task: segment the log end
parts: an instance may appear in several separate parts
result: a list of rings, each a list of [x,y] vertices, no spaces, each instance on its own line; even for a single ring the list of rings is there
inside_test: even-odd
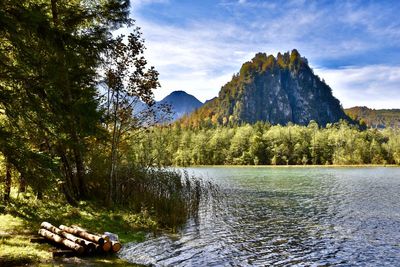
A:
[[[117,253],[122,247],[121,243],[117,242],[113,242],[112,245],[112,251],[115,253]]]
[[[103,251],[106,252],[111,251],[109,250],[113,247],[112,246],[111,242],[104,242],[104,244],[102,246]]]
[[[75,251],[79,254],[83,254],[85,252],[85,248],[81,246]]]

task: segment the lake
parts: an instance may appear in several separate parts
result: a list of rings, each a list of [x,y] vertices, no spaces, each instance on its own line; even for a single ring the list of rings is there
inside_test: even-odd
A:
[[[191,174],[214,182],[219,185],[224,197],[218,200],[207,199],[202,203],[199,218],[190,220],[179,235],[153,237],[142,243],[136,244],[127,244],[119,256],[131,262],[161,266],[314,266],[395,266],[400,264],[400,168],[371,167],[357,168],[241,167],[200,167],[185,169]]]

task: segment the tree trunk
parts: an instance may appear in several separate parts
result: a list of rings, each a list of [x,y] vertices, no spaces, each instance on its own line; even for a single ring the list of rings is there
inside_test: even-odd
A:
[[[117,123],[118,119],[119,103],[119,92],[117,91],[115,107],[114,106],[113,123],[113,130],[112,139],[111,150],[110,163],[109,184],[107,203],[108,206],[111,207],[113,203],[114,193],[115,175],[117,160],[116,155],[118,147],[117,146]]]
[[[86,183],[84,179],[85,177],[84,170],[84,166],[82,156],[82,154],[80,150],[80,143],[76,135],[73,139],[74,139],[75,145],[74,151],[75,161],[77,171],[76,176],[77,174],[78,189],[78,193],[79,199],[83,199],[87,197],[87,190]],[[75,133],[72,134],[75,135]]]
[[[42,200],[43,198],[43,194],[42,189],[38,189],[36,196],[37,201],[38,200]]]
[[[51,0],[51,8],[52,12],[53,22],[55,26],[58,26],[58,15],[57,4],[57,0]]]
[[[65,125],[65,130],[69,135],[71,139],[72,143],[71,149],[73,154],[75,166],[76,168],[76,173],[71,172],[71,167],[68,163],[68,175],[71,181],[72,185],[70,188],[73,193],[75,199],[85,198],[87,194],[86,184],[84,180],[84,168],[83,159],[81,151],[81,145],[80,140],[78,134],[77,127],[74,118],[67,120],[70,122]],[[60,54],[58,55],[61,60],[60,65],[62,75],[59,81],[59,88],[63,91],[64,95],[64,100],[67,107],[71,107],[74,102],[71,91],[71,84],[69,75],[68,64],[68,58],[65,52],[65,45],[62,37],[57,35],[57,41],[59,41]],[[51,9],[53,20],[55,27],[59,27],[58,11],[57,4],[58,0],[51,0]],[[64,157],[65,157],[63,161],[68,162],[67,158],[67,154],[63,153]],[[72,198],[69,195],[68,198]]]
[[[5,184],[5,188],[4,197],[3,199],[5,203],[9,202],[10,198],[11,188],[11,162],[10,164],[6,158],[6,169]]]
[[[60,144],[58,148],[58,153],[60,156],[62,164],[64,176],[64,183],[60,186],[63,188],[61,188],[65,196],[68,203],[69,203],[73,206],[77,206],[77,204],[78,204],[76,200],[77,196],[76,197],[77,188],[74,187],[74,180],[75,178],[64,149]]]
[[[24,174],[20,174],[19,181],[19,185],[18,192],[20,193],[24,193],[26,190],[26,181],[23,175]]]

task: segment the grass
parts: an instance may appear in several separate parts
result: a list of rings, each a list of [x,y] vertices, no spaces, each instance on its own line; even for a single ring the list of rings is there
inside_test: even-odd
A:
[[[31,264],[58,264],[58,261],[54,261],[50,252],[51,246],[34,244],[29,242],[31,237],[36,235],[41,223],[45,221],[57,226],[61,224],[68,225],[77,225],[90,231],[101,234],[105,232],[111,232],[118,235],[122,244],[135,241],[139,242],[144,240],[146,232],[164,231],[173,232],[185,222],[189,216],[195,216],[198,211],[198,206],[203,193],[207,195],[213,187],[208,183],[204,183],[200,180],[192,179],[185,173],[182,180],[182,173],[165,170],[153,169],[137,170],[132,173],[132,168],[127,168],[122,170],[125,178],[123,179],[125,191],[121,192],[119,201],[115,208],[111,210],[101,206],[102,200],[81,202],[75,208],[61,200],[60,193],[55,190],[47,192],[44,198],[39,201],[29,192],[18,195],[16,189],[12,189],[11,200],[6,206],[0,206],[0,231],[2,239],[0,245],[0,266],[7,266]],[[73,259],[72,265],[97,266],[128,266],[129,264],[119,259],[116,255],[86,259]],[[103,195],[100,190],[96,190],[98,197]]]
[[[7,266],[29,264],[31,263],[45,261],[51,258],[51,253],[47,250],[49,249],[48,245],[31,243],[29,242],[31,235],[30,231],[24,227],[25,223],[23,219],[7,214],[0,214],[0,266]]]
[[[11,201],[3,210],[0,214],[0,266],[19,266],[23,265],[40,264],[40,266],[49,266],[69,264],[74,264],[96,266],[133,266],[114,255],[110,255],[105,257],[99,257],[79,259],[77,258],[58,260],[52,260],[51,245],[31,243],[30,239],[35,236],[40,226],[41,222],[46,221],[51,223],[56,226],[63,224],[70,225],[74,224],[85,228],[93,232],[102,233],[106,231],[114,233],[118,235],[122,244],[135,241],[139,242],[144,240],[146,232],[157,230],[157,223],[144,211],[137,214],[133,214],[126,211],[110,211],[104,208],[96,208],[89,203],[81,202],[79,207],[73,207],[61,202],[46,200],[38,201],[28,194],[24,195],[20,195],[18,199],[13,196]]]

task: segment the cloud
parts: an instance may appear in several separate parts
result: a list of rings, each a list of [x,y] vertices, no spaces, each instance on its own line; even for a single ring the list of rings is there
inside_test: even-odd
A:
[[[356,106],[367,106],[371,108],[399,108],[400,98],[400,66],[376,65],[368,65],[370,66],[357,67],[351,66],[338,69],[315,69],[315,73],[325,80],[328,85],[332,88],[333,93],[341,102],[345,108]]]
[[[217,94],[222,85],[229,81],[234,73],[239,71],[241,64],[245,61],[251,59],[255,52],[248,52],[248,47],[244,49],[242,43],[237,41],[235,36],[242,36],[242,38],[246,38],[240,29],[229,24],[218,22],[210,22],[206,27],[204,23],[195,22],[185,27],[178,27],[170,25],[162,25],[144,20],[139,17],[136,21],[142,29],[146,47],[145,56],[150,65],[154,65],[160,74],[161,89],[155,92],[156,98],[159,99],[167,95],[174,90],[184,90],[196,96],[202,101],[212,98]],[[127,34],[129,30],[118,31]],[[223,27],[224,31],[217,31]]]
[[[400,59],[397,46],[400,42],[400,27],[392,15],[394,8],[391,4],[386,6],[379,3],[358,1],[330,1],[324,2],[297,0],[283,1],[229,0],[182,3],[174,0],[134,0],[132,5],[141,8],[134,8],[132,13],[138,24],[142,29],[146,43],[146,58],[160,73],[161,89],[156,91],[156,98],[160,99],[174,90],[186,90],[203,101],[216,96],[222,85],[229,81],[233,73],[238,72],[242,63],[252,58],[256,52],[265,52],[275,54],[297,48],[303,56],[307,57],[311,65],[316,66],[321,75],[332,86],[334,94],[341,100],[344,106],[359,105],[368,105],[372,107],[385,106],[389,103],[393,107],[399,106],[394,102],[396,86],[400,81],[396,78],[398,69],[395,65]],[[391,79],[385,80],[385,72],[390,74]],[[387,92],[382,93],[383,88],[387,88]],[[391,97],[385,99],[385,93]],[[169,5],[154,5],[162,3]],[[354,67],[341,67],[350,65]]]

